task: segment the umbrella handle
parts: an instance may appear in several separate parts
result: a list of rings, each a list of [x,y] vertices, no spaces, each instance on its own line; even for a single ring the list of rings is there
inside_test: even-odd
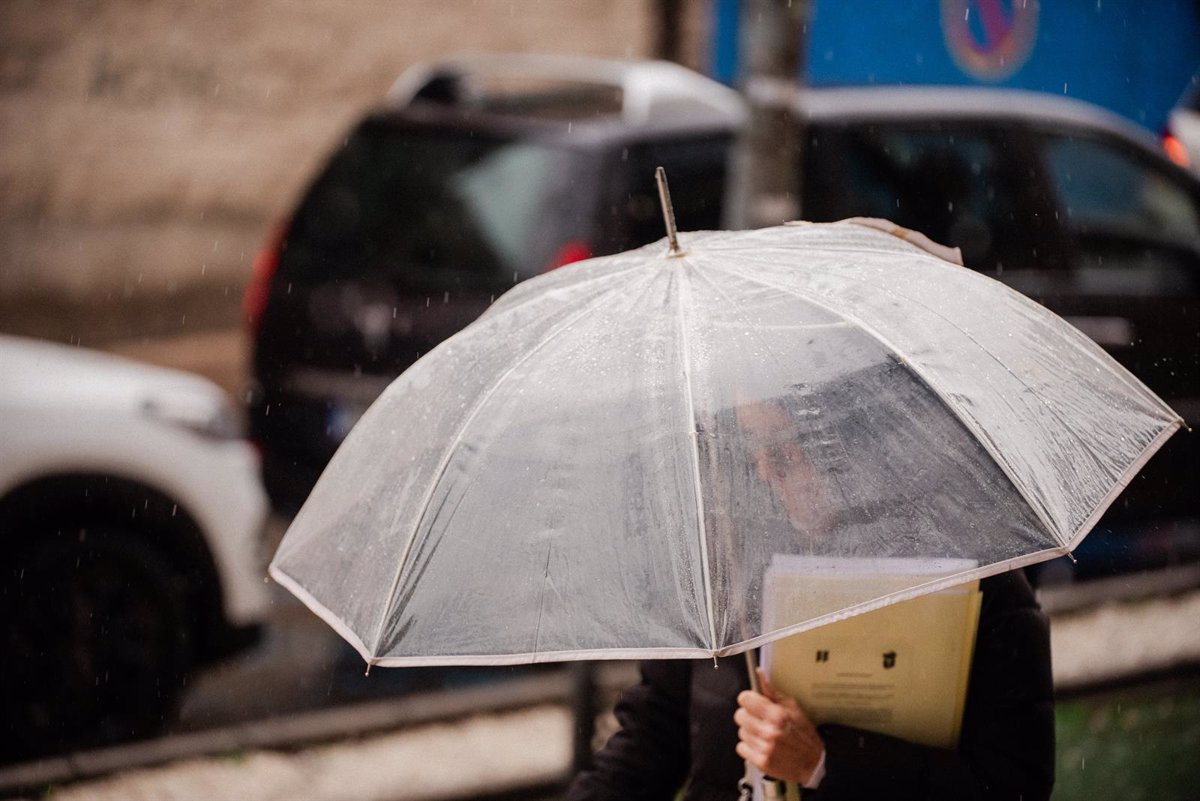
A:
[[[775,799],[783,799],[787,797],[785,783],[770,776],[762,775],[764,798],[768,801]],[[758,662],[756,649],[749,649],[744,652],[745,661],[751,688],[755,692],[761,694],[762,690],[757,670]],[[752,798],[753,774],[752,767],[747,760],[745,767],[745,772],[738,784],[739,788],[739,801],[748,801]]]
[[[751,689],[755,692],[761,694],[762,691],[757,670],[758,666],[757,654],[755,649],[748,649],[744,654]]]

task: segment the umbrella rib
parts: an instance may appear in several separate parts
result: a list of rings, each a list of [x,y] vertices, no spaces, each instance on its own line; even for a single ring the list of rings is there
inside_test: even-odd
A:
[[[446,448],[435,472],[436,478],[431,482],[420,505],[420,513],[412,534],[408,539],[400,558],[396,573],[386,596],[386,603],[378,625],[372,646],[372,651],[379,648],[385,625],[392,613],[395,595],[407,571],[409,560],[422,529],[435,491],[440,483],[461,440],[464,432],[492,396],[508,377],[540,350],[620,291],[629,291],[630,287],[625,284],[619,284],[602,292],[581,309],[544,335],[542,339],[505,370],[479,398],[470,412],[459,426],[453,438]],[[653,270],[645,270],[641,283],[648,283],[656,276]],[[401,510],[397,508],[389,529],[395,526]],[[377,663],[379,658],[367,661]]]
[[[718,647],[716,635],[711,576],[708,555],[708,540],[701,482],[696,425],[695,405],[692,390],[692,373],[689,355],[690,350],[684,298],[688,288],[686,274],[682,268],[677,273],[681,289],[677,295],[678,323],[683,372],[687,419],[686,427],[690,429],[687,433],[692,445],[690,449],[700,546],[701,568],[702,573],[711,649],[715,652]],[[685,268],[691,267],[685,257],[681,264]]]
[[[817,306],[838,317],[852,322],[860,329],[903,360],[903,364],[929,388],[964,427],[974,435],[975,439],[1009,480],[1013,487],[1037,517],[1047,532],[1057,542],[1064,553],[1068,552],[1069,546],[1041,506],[1033,503],[1026,488],[1018,481],[1011,468],[972,421],[962,413],[905,352],[872,326],[853,315],[828,305],[819,298],[804,294],[791,287],[766,280],[762,277],[740,271],[725,264],[720,264],[718,268],[734,274],[744,279],[785,292]]]

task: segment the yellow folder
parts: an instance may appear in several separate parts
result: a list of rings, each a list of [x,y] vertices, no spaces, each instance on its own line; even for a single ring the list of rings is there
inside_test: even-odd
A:
[[[764,648],[763,664],[774,686],[794,697],[814,722],[845,724],[929,746],[952,749],[957,747],[980,607],[979,581],[972,581],[833,622],[781,639]],[[813,607],[845,608],[970,569],[975,563],[962,560],[873,559],[868,561],[777,556],[767,574],[764,590],[764,630],[783,628]]]

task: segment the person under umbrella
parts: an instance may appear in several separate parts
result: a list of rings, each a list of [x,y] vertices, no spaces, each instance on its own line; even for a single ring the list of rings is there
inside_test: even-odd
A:
[[[754,674],[710,663],[861,612],[981,578],[984,597],[961,740],[956,750],[927,751],[846,728],[810,728],[772,688],[743,698],[742,752],[769,768],[811,785],[826,754],[818,792],[830,799],[886,790],[888,797],[1039,796],[1049,792],[1053,729],[1045,623],[1015,569],[1069,553],[1182,419],[1078,331],[1035,304],[884,221],[857,221],[738,232],[696,232],[660,245],[595,259],[524,282],[399,377],[356,424],[292,523],[270,565],[270,574],[346,638],[371,666],[497,665],[597,659],[698,660],[655,663],[621,709],[628,728],[574,790],[578,798],[670,798],[685,780],[688,799],[727,798],[737,791],[737,699]],[[936,578],[906,574],[899,585],[855,584],[766,621],[761,590],[775,560],[809,558],[946,560],[960,566]],[[781,405],[789,431],[767,431],[767,453],[749,421],[758,403]]]
[[[955,750],[936,748],[853,727],[833,724],[816,726],[796,701],[775,688],[761,670],[755,690],[739,656],[720,660],[717,666],[698,660],[646,661],[640,667],[640,682],[623,693],[614,713],[622,727],[597,754],[591,767],[574,778],[566,801],[674,798],[681,787],[685,801],[732,798],[733,788],[748,777],[744,763],[785,785],[778,797],[796,797],[801,788],[805,799],[1046,799],[1053,788],[1055,743],[1049,627],[1022,572],[1012,571],[982,580],[983,600],[959,745]],[[791,402],[765,401],[738,404],[732,418],[744,432],[754,470],[748,483],[733,490],[777,511],[775,516],[811,543],[810,552],[821,553],[821,533],[837,526],[826,494],[835,490],[836,476],[822,476],[793,435],[800,391]],[[837,428],[870,439],[887,433],[872,431],[867,407],[847,413]],[[847,455],[847,439],[835,429],[817,440],[832,442]],[[888,506],[885,499],[871,498],[871,507]],[[956,492],[951,485],[936,491]],[[850,466],[864,460],[845,459]]]

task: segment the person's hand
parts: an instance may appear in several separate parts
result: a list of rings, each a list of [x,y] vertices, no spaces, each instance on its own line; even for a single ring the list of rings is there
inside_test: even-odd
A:
[[[743,691],[738,696],[739,709],[735,712],[734,719],[738,726],[739,743],[736,748],[738,755],[768,776],[804,785],[808,783],[824,752],[824,744],[817,730],[794,699],[779,691],[770,684],[761,668],[758,672],[762,693]]]

